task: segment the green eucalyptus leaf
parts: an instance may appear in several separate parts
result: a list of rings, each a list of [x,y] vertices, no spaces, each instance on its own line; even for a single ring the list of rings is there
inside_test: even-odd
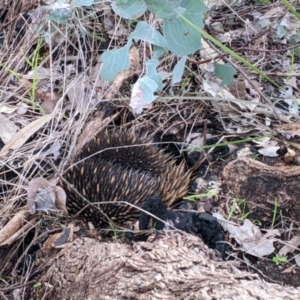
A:
[[[229,64],[222,64],[214,63],[215,74],[218,78],[222,79],[221,86],[228,85],[234,82],[234,75],[236,75],[236,70]]]
[[[186,60],[187,60],[187,56],[184,56],[178,61],[173,70],[172,83],[172,85],[181,81],[185,66]]]
[[[198,30],[191,26],[183,19],[180,17],[176,18],[164,20],[163,29],[163,34],[168,44],[168,48],[174,53],[181,56],[188,55],[195,52],[201,48],[201,36]],[[180,14],[186,18],[189,21],[199,28],[203,28],[203,15],[208,9],[201,1],[197,0],[186,0],[182,1],[181,5],[185,10],[183,15],[180,10],[177,10],[178,16]]]
[[[138,22],[134,32],[130,33],[129,39],[132,39],[136,41],[143,40],[151,44],[156,45],[160,47],[164,48],[168,47],[165,39],[154,27],[143,21],[139,21],[141,22]]]
[[[114,49],[106,52],[102,54],[101,59],[103,63],[103,65],[100,74],[102,78],[109,81],[113,81],[119,72],[129,69],[130,67],[129,51],[132,44],[132,40],[128,41],[127,45],[119,49]]]
[[[114,12],[118,15],[125,19],[129,19],[130,20],[139,18],[145,11],[146,10],[146,6],[144,2],[144,1],[129,0],[125,1],[121,1],[116,1],[118,2],[112,4],[111,6]]]

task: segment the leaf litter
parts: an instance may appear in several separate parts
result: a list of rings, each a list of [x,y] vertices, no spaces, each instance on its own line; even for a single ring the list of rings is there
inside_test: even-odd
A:
[[[30,57],[38,38],[34,33],[33,27],[46,25],[44,7],[38,6],[23,19],[22,34],[18,33],[15,39],[8,33],[5,37],[5,43],[1,45],[1,63],[11,70],[19,74],[26,69],[22,77],[29,81],[29,85],[15,79],[7,69],[0,69],[1,83],[1,111],[7,131],[1,130],[1,140],[5,145],[1,150],[1,167],[16,170],[19,176],[11,180],[1,180],[2,187],[16,187],[0,195],[3,199],[0,210],[3,227],[24,201],[25,191],[34,177],[49,175],[49,169],[45,172],[40,166],[38,159],[41,155],[50,159],[57,159],[59,153],[64,155],[64,160],[58,169],[63,170],[64,165],[75,150],[76,142],[80,133],[96,104],[102,101],[110,101],[118,104],[120,109],[116,114],[128,122],[132,121],[132,116],[120,99],[128,103],[131,95],[130,82],[126,80],[141,72],[140,61],[144,59],[144,52],[139,48],[133,47],[135,55],[131,59],[137,61],[130,70],[125,71],[109,84],[99,77],[101,66],[97,57],[95,63],[87,64],[86,52],[93,53],[91,46],[95,39],[87,40],[87,44],[83,45],[78,33],[83,31],[81,25],[67,26],[64,33],[59,30],[55,31],[43,49],[40,66],[35,70],[29,68],[25,58]],[[241,1],[240,6],[234,6],[233,11],[221,3],[217,3],[217,9],[211,9],[207,17],[206,22],[211,34],[224,42],[230,42],[232,48],[243,52],[247,59],[263,69],[266,73],[283,78],[285,74],[290,74],[290,81],[279,80],[281,90],[265,82],[248,70],[246,78],[239,74],[232,84],[222,86],[221,79],[215,77],[213,63],[200,64],[196,72],[191,72],[193,79],[184,89],[178,84],[172,87],[173,95],[186,97],[184,102],[155,101],[150,107],[138,106],[138,113],[145,113],[131,123],[138,129],[142,128],[159,130],[159,125],[167,132],[180,133],[182,124],[195,125],[196,115],[199,125],[205,117],[212,123],[216,120],[224,126],[223,134],[227,139],[262,136],[273,133],[273,126],[285,137],[298,139],[298,123],[283,125],[299,119],[298,101],[299,92],[297,87],[299,64],[291,62],[291,50],[283,51],[280,60],[272,58],[277,54],[272,49],[282,50],[291,44],[291,40],[299,25],[289,11],[283,14],[284,10],[279,2],[274,3],[273,7],[257,6],[247,15],[243,9],[245,2]],[[225,229],[244,251],[255,256],[264,256],[274,253],[275,234],[278,230],[268,230],[263,234],[250,220],[244,219],[244,225],[225,225]],[[130,29],[123,23],[116,32],[111,25],[105,30],[99,20],[86,18],[92,24],[83,24],[96,28],[108,38],[122,45],[122,39]],[[261,146],[261,153],[265,158],[275,155],[281,140],[272,139]],[[282,250],[279,255],[287,255],[295,248],[294,259],[299,268],[299,244],[294,241],[295,236],[287,238],[290,251]],[[114,18],[104,5],[99,4],[98,9],[102,12],[103,24],[114,24]],[[263,90],[275,105],[275,110],[283,124],[279,123],[273,108],[266,104],[259,94]],[[201,56],[210,58],[216,54],[210,44],[205,42],[205,54],[201,48]],[[28,93],[32,88],[34,80],[37,84],[36,97],[40,103],[33,104]],[[163,82],[165,88],[160,97],[170,97],[170,76]],[[269,42],[271,51],[253,52],[239,46],[243,39],[247,41],[245,48],[266,49]],[[173,74],[169,65],[164,63],[158,67],[160,73]],[[275,38],[267,41],[268,28],[276,25]],[[197,106],[190,98],[192,89],[200,95]],[[219,136],[213,132],[204,135],[198,145],[205,145],[204,139]],[[97,122],[97,128],[106,127],[105,116]],[[38,172],[37,176],[32,177],[29,166],[34,166]],[[4,270],[9,270],[8,261],[16,256],[9,254]],[[201,100],[201,96],[211,96],[215,98],[210,101]],[[20,233],[19,237],[31,227],[35,227],[33,222]],[[15,8],[11,6],[11,14],[19,15]],[[229,16],[232,24],[225,21],[223,16]],[[25,283],[27,279],[18,277],[17,281]],[[25,166],[19,174],[17,165]],[[178,124],[169,122],[171,118],[177,119]],[[39,105],[44,109],[45,115],[38,109]],[[171,61],[175,58],[170,56],[164,61]],[[20,116],[20,106],[25,107]],[[99,110],[97,117],[106,110]],[[15,18],[15,26],[21,21]],[[57,144],[57,140],[62,141],[63,146]],[[64,152],[66,144],[70,151]],[[267,145],[275,141],[276,145]],[[197,86],[197,80],[202,83]],[[286,229],[281,227],[280,232]]]

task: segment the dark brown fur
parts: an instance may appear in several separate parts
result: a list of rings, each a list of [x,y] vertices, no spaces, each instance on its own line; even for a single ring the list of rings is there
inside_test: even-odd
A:
[[[123,224],[138,219],[139,211],[136,207],[141,207],[147,198],[154,195],[160,195],[167,207],[171,207],[176,201],[184,196],[187,192],[190,180],[190,172],[186,172],[183,164],[177,166],[170,156],[157,148],[150,139],[144,136],[138,136],[132,131],[102,131],[93,140],[86,144],[79,154],[75,158],[72,167],[62,176],[80,193],[88,200],[93,203],[97,203],[97,207],[88,206],[70,187],[60,180],[59,184],[65,189],[67,196],[67,207],[69,212],[75,214],[82,210],[79,216],[98,225],[106,221],[99,209],[117,224]],[[125,204],[124,202],[132,203],[132,205]]]

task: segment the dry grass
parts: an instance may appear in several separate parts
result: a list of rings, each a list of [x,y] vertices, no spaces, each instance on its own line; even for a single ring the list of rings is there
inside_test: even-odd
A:
[[[172,133],[177,134],[180,130],[185,129],[185,137],[189,135],[191,128],[203,123],[204,119],[218,120],[223,125],[230,137],[237,136],[237,128],[244,127],[256,128],[254,136],[271,132],[270,128],[264,125],[265,115],[276,121],[272,108],[258,105],[256,110],[248,110],[243,104],[221,101],[202,101],[200,97],[208,95],[201,87],[203,79],[201,71],[187,68],[183,84],[173,87],[175,95],[182,96],[175,101],[162,98],[149,110],[144,113],[142,117],[136,118],[132,115],[127,106],[130,94],[130,85],[141,72],[143,64],[149,53],[148,46],[142,43],[137,48],[139,56],[135,58],[135,67],[119,76],[113,83],[104,82],[99,76],[101,68],[99,56],[103,51],[124,45],[127,37],[121,32],[129,33],[130,24],[113,15],[107,3],[103,0],[92,9],[78,9],[74,14],[73,20],[63,27],[46,21],[45,9],[33,1],[19,1],[15,0],[5,6],[6,13],[0,17],[3,34],[3,42],[0,48],[0,114],[4,114],[18,129],[27,128],[26,140],[17,140],[10,151],[0,157],[0,198],[0,227],[3,227],[26,201],[26,187],[31,179],[38,176],[47,177],[54,176],[50,162],[55,162],[59,173],[63,172],[76,148],[80,135],[87,136],[106,126],[109,121],[115,121],[122,126],[133,126],[138,130],[145,129],[154,133],[159,132],[163,135]],[[0,254],[1,266],[0,276],[2,280],[0,291],[0,298],[7,299],[10,291],[14,289],[21,299],[26,299],[26,286],[35,282],[32,248],[42,242],[45,235],[45,227],[38,224],[32,232],[28,240],[22,239],[7,249],[2,249]],[[176,60],[174,55],[168,54],[162,60],[158,70],[166,74],[165,87],[160,96],[169,96],[171,73]],[[98,105],[106,101],[115,103],[117,107],[114,117],[105,119]],[[249,60],[261,67],[266,62],[262,53],[248,55]],[[54,232],[57,227],[57,218],[48,216],[43,220]],[[30,129],[31,124],[46,115],[50,116],[47,122]],[[6,178],[10,170],[18,174],[13,178]],[[51,32],[51,39],[47,42],[45,32]],[[153,22],[153,16],[145,16],[148,22]],[[262,38],[254,40],[257,46],[262,42]],[[188,99],[196,93],[197,101]],[[45,151],[53,148],[57,149],[50,154]],[[231,112],[234,116],[228,117]],[[59,156],[55,156],[58,150]]]

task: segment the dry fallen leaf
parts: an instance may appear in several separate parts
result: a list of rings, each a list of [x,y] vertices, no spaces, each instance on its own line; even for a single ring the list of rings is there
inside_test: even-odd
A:
[[[14,124],[16,123],[13,122],[8,118],[2,114],[0,112],[0,126],[1,130],[0,133],[0,137],[4,143],[5,144],[9,142],[19,129],[19,127]]]
[[[72,107],[73,108],[81,107],[82,103],[81,103],[85,98],[86,91],[86,87],[88,84],[88,80],[89,79],[80,77],[76,79],[76,82],[71,82],[66,86],[68,98],[71,99]]]
[[[279,146],[268,146],[270,147],[266,147],[258,149],[258,152],[263,155],[269,157],[276,157],[280,155],[277,153],[280,148]]]
[[[278,253],[278,255],[282,257],[282,256],[286,256],[288,253],[292,253],[299,247],[300,243],[300,236],[294,236],[291,240],[286,242],[286,245],[283,246]]]
[[[28,80],[34,79],[36,80],[49,79],[56,79],[63,78],[63,77],[58,71],[53,68],[50,69],[39,66],[38,68],[33,71],[29,71],[27,74],[23,74],[22,77]]]
[[[25,103],[20,103],[20,105],[18,105],[17,113],[20,115],[25,115],[27,113],[29,106]]]
[[[240,99],[244,99],[246,94],[246,86],[245,82],[243,78],[238,77],[237,79],[234,79],[234,81],[232,84],[228,85],[229,91],[235,98]]]
[[[42,109],[43,109],[46,114],[51,114],[53,112],[57,102],[55,101],[49,100],[45,100],[47,101],[43,101],[41,104]]]
[[[53,250],[54,249],[61,249],[67,246],[68,245],[67,242],[73,239],[73,232],[72,227],[65,227],[62,232],[56,233],[52,235],[49,236],[49,237],[44,243],[42,247],[42,250],[44,254],[50,254]]]
[[[16,150],[22,146],[29,138],[32,135],[37,131],[45,124],[51,120],[52,116],[53,115],[46,115],[41,117],[30,123],[26,126],[17,132],[6,144],[2,149],[0,152],[0,157],[6,156],[9,152],[11,150]]]
[[[50,184],[47,180],[41,177],[39,177],[31,180],[28,186],[27,191],[27,207],[30,213],[34,215],[36,211],[43,211],[48,213],[50,211],[61,210],[67,213],[66,204],[66,194],[62,188],[58,186],[54,186]]]
[[[275,249],[273,245],[274,240],[271,238],[276,235],[280,235],[280,232],[277,230],[269,230],[263,235],[260,230],[259,227],[254,225],[250,220],[246,219],[244,220],[244,224],[241,226],[234,225],[233,223],[226,220],[224,218],[221,214],[217,213],[212,214],[219,220],[222,226],[225,230],[229,232],[229,236],[235,239],[244,249],[248,253],[254,256],[260,257],[270,255]]]
[[[10,114],[16,111],[17,109],[18,108],[14,105],[15,106],[5,105],[1,105],[0,108],[0,113]]]

